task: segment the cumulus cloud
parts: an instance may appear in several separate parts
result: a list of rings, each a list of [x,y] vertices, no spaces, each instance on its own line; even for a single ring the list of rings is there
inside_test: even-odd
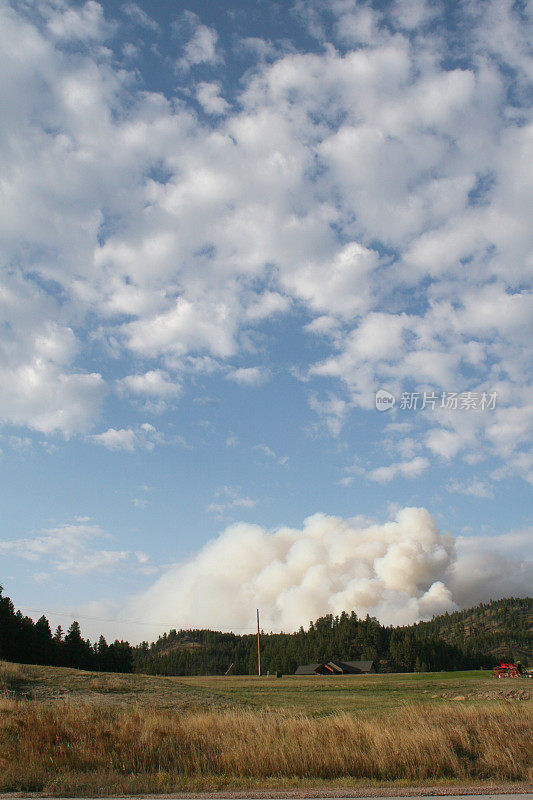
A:
[[[79,343],[71,327],[62,321],[59,303],[38,287],[6,271],[0,283],[0,315],[3,325],[0,343],[0,420],[24,426],[46,433],[60,432],[67,437],[75,432],[87,430],[98,417],[102,401],[106,391],[104,380],[99,373],[77,371],[71,367],[79,349]]]
[[[182,15],[181,26],[192,28],[192,34],[186,43],[183,50],[183,56],[177,61],[177,67],[181,70],[187,71],[193,66],[201,64],[215,65],[220,63],[224,60],[222,54],[217,46],[218,36],[216,30],[204,24],[201,24],[197,15],[192,12],[186,12]],[[178,22],[177,28],[179,29],[180,23]]]
[[[225,113],[229,108],[229,104],[220,94],[221,89],[220,85],[215,82],[202,82],[197,85],[196,94],[198,101],[206,113],[210,114],[221,115]]]
[[[270,532],[257,525],[240,523],[230,526],[189,560],[169,568],[150,589],[133,599],[128,613],[141,613],[154,621],[154,633],[159,619],[168,619],[168,608],[175,609],[175,627],[252,628],[256,606],[261,608],[263,627],[267,630],[294,630],[325,613],[355,610],[361,616],[374,615],[387,624],[406,624],[486,598],[525,593],[531,588],[532,563],[502,553],[498,538],[460,538],[457,543],[452,537],[440,532],[431,514],[423,508],[405,508],[398,511],[394,520],[380,525],[318,514],[306,519],[302,529],[283,527]]]
[[[138,450],[143,450],[152,451],[156,445],[165,443],[164,437],[151,423],[143,423],[135,429],[130,428],[126,429],[120,429],[110,428],[99,434],[95,434],[89,437],[90,441],[102,446],[109,450],[120,451],[124,451],[132,453]]]
[[[283,295],[278,292],[266,291],[261,294],[252,296],[246,308],[245,316],[247,321],[258,321],[269,318],[278,313],[282,313],[286,312],[290,309],[291,301],[289,297]]]
[[[99,373],[83,374],[64,374],[56,366],[36,361],[13,368],[3,370],[2,380],[5,381],[0,406],[0,418],[16,425],[24,425],[45,433],[60,432],[68,436],[74,432],[86,431],[97,416],[105,390],[104,383]]]
[[[47,27],[54,37],[64,40],[71,39],[85,41],[104,39],[112,33],[114,26],[107,22],[104,18],[102,6],[94,0],[89,0],[79,8],[68,8],[64,10],[52,11],[53,5],[48,9],[44,6],[45,12],[48,11],[49,19]]]
[[[482,14],[471,4],[460,12],[469,25],[469,52],[457,66],[443,36],[429,34],[427,24],[445,5],[417,0],[391,3],[389,12],[351,3],[332,4],[330,34],[338,45],[307,53],[276,47],[244,74],[229,108],[215,80],[191,84],[181,102],[147,90],[129,61],[129,71],[101,46],[114,32],[101,4],[91,0],[79,6],[39,5],[46,24],[39,24],[14,4],[1,7],[3,104],[1,258],[16,276],[8,281],[10,315],[4,332],[9,342],[0,349],[0,417],[8,423],[71,435],[94,427],[106,386],[99,372],[83,368],[88,342],[127,362],[132,355],[143,360],[142,375],[169,373],[189,358],[217,364],[241,355],[247,343],[243,331],[281,314],[294,314],[312,336],[327,334],[300,372],[315,383],[323,379],[338,383],[321,407],[331,434],[338,435],[352,408],[373,409],[373,394],[383,384],[398,392],[413,385],[455,390],[491,390],[497,382],[502,405],[496,416],[417,416],[428,456],[451,457],[483,448],[506,463],[521,458],[533,433],[533,418],[526,390],[531,368],[526,336],[531,329],[531,198],[532,131],[529,113],[521,99],[531,67],[522,15],[518,7],[487,0]],[[177,23],[181,75],[222,63],[218,33],[187,12]],[[321,4],[310,4],[304,15],[323,45],[326,22]],[[138,24],[156,29],[133,2],[121,9]],[[197,115],[198,101],[215,120]],[[30,297],[32,313],[22,308]]]

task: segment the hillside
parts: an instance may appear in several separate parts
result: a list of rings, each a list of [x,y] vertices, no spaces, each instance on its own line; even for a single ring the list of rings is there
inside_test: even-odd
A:
[[[533,599],[506,598],[461,611],[436,617],[430,621],[402,627],[387,627],[371,616],[361,619],[353,612],[337,616],[327,615],[294,633],[261,633],[261,655],[263,672],[293,674],[299,664],[333,659],[374,661],[380,672],[430,672],[490,668],[500,659],[520,661],[525,665],[533,665]],[[124,641],[116,640],[109,645],[102,635],[96,644],[82,638],[80,626],[75,620],[65,634],[59,626],[53,636],[48,621],[44,615],[36,622],[16,611],[10,599],[2,595],[0,586],[0,659],[12,662],[70,667],[101,671],[185,676],[190,675],[257,674],[257,643],[255,635],[240,635],[210,630],[170,630],[151,644],[145,642],[135,647]]]
[[[378,663],[380,671],[433,671],[490,667],[501,658],[521,661],[525,664],[533,663],[533,598],[507,598],[437,617],[430,621],[396,628],[382,626],[375,618],[358,619],[355,614],[327,615],[294,634],[262,634],[261,639],[263,671],[293,673],[299,663],[324,660],[334,657],[349,659],[373,659]],[[134,668],[139,671],[161,674],[191,675],[198,674],[223,674],[230,667],[233,674],[254,673],[257,669],[256,638],[252,635],[243,636],[207,630],[171,630],[149,646],[146,642],[134,649]]]
[[[471,648],[491,656],[495,659],[512,657],[525,663],[533,661],[533,598],[510,598],[494,601],[468,609],[436,617],[429,622],[423,622],[415,626],[420,632],[424,631],[443,640],[449,644],[455,645],[467,650]]]

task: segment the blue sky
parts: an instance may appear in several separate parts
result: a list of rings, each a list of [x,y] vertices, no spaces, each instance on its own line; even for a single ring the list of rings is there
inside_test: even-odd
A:
[[[171,626],[208,626],[246,630],[260,605],[266,627],[292,629],[329,610],[368,612],[387,622],[405,622],[505,594],[525,594],[531,587],[533,455],[531,239],[532,167],[530,4],[490,0],[455,3],[398,0],[391,2],[182,3],[21,0],[0,3],[3,36],[0,74],[5,101],[1,128],[2,186],[0,309],[1,584],[16,604],[35,616],[44,608],[56,625],[76,616],[87,633],[147,638]],[[376,409],[376,391],[391,392],[395,405],[384,412]]]

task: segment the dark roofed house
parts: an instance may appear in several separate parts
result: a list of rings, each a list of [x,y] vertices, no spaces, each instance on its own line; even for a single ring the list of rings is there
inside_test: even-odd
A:
[[[346,670],[352,674],[372,674],[377,672],[376,666],[374,661],[370,660],[360,660],[356,661],[351,661],[345,662],[345,666],[350,669]]]
[[[311,664],[301,665],[297,667],[295,675],[313,675],[317,674],[316,669],[322,665],[318,663],[313,663]]]
[[[339,676],[344,675],[371,674],[377,672],[374,661],[349,661],[345,662],[338,660],[332,661],[302,665],[298,666],[295,674],[299,676],[312,675],[335,675]]]

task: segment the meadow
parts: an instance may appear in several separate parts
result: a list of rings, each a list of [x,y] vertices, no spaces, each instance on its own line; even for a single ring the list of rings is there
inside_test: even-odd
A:
[[[40,791],[52,794],[162,792],[264,787],[347,786],[392,783],[399,785],[532,781],[533,705],[529,680],[495,680],[486,672],[358,676],[351,678],[194,677],[184,678],[83,672],[73,669],[0,664],[0,791]]]

